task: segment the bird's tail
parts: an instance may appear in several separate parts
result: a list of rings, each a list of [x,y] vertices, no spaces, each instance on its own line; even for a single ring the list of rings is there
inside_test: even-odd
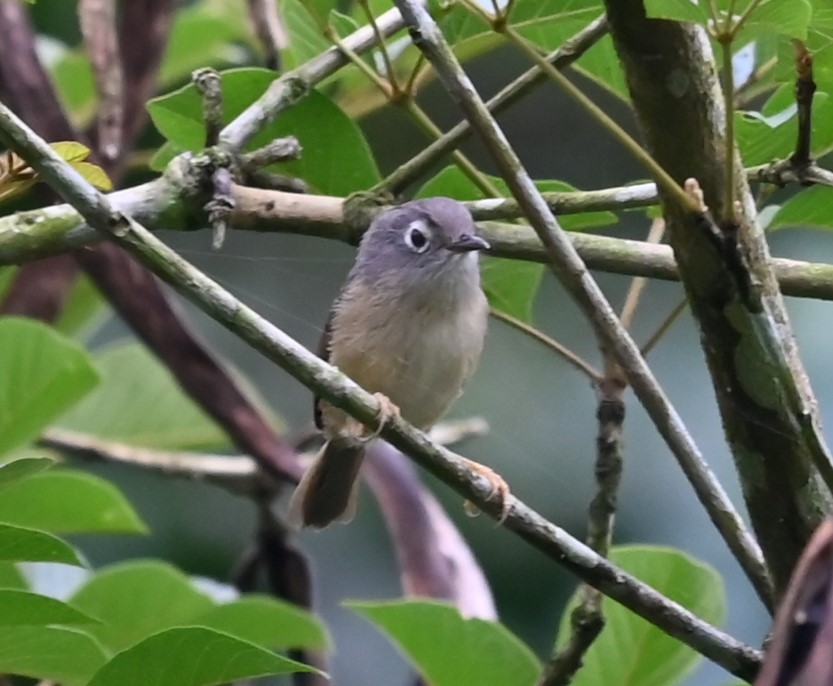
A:
[[[292,496],[289,505],[289,520],[292,526],[322,528],[335,521],[346,523],[352,520],[355,513],[358,488],[358,475],[365,452],[365,443],[352,438],[336,438],[328,441],[323,447],[315,462],[305,473]]]

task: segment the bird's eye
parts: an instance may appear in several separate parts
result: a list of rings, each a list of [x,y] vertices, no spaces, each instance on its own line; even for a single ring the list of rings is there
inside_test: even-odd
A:
[[[415,222],[407,227],[404,237],[405,242],[414,252],[419,253],[425,252],[429,246],[429,237],[426,226],[421,222]]]

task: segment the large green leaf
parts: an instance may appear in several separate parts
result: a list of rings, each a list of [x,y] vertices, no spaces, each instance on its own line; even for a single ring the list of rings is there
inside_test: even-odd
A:
[[[0,500],[0,521],[57,533],[80,533],[97,532],[120,533],[146,533],[147,529],[129,503],[114,485],[96,476],[78,471],[54,470],[47,473],[31,476],[5,489]]]
[[[73,548],[59,538],[48,533],[42,531],[0,523],[0,561],[25,562],[57,562],[80,566],[84,566]]]
[[[327,633],[312,614],[294,605],[266,596],[247,595],[239,600],[219,605],[194,619],[193,623],[222,631],[265,647],[274,649],[292,647],[297,648],[326,649],[328,644]]]
[[[604,630],[585,655],[583,667],[578,672],[573,682],[574,686],[670,686],[679,682],[702,659],[693,650],[618,604],[606,600],[603,610],[606,622]],[[610,557],[613,562],[710,623],[719,624],[725,617],[725,599],[722,580],[716,571],[679,550],[653,546],[628,546],[614,549]],[[569,634],[569,614],[576,601],[575,597],[568,605],[561,622],[558,644],[563,644]]]
[[[197,590],[186,576],[172,566],[156,561],[139,561],[119,564],[100,570],[74,594],[70,601],[75,607],[102,620],[103,624],[89,627],[88,631],[110,650],[117,651],[127,648],[155,633],[179,625],[194,623],[194,618],[208,613],[215,605],[208,597]]]
[[[64,416],[59,423],[61,427],[135,445],[165,449],[199,449],[214,448],[227,445],[228,439],[219,427],[183,393],[168,370],[140,344],[131,342],[113,345],[98,355],[96,359],[103,379],[99,388]]]
[[[308,666],[272,653],[261,647],[224,633],[202,627],[181,627],[167,630],[149,637],[136,645],[118,654],[98,671],[90,682],[89,686],[208,686],[263,676],[317,670]]]
[[[45,325],[30,320],[10,317],[0,319],[0,443],[0,455],[31,440],[46,426],[95,386],[98,376],[86,352],[74,342],[64,338]]]
[[[440,602],[409,600],[387,602],[351,602],[346,605],[357,611],[383,630],[408,656],[422,675],[434,686],[459,686],[464,685],[493,686],[533,686],[540,671],[540,664],[529,648],[499,623],[477,619],[464,619],[456,608]]]
[[[94,673],[105,663],[106,658],[101,648],[93,638],[79,630],[72,628],[37,626],[0,626],[0,673],[15,674],[53,681],[64,686],[85,686]]]
[[[247,55],[238,46],[254,40],[245,12],[239,12],[239,5],[236,12],[227,12],[220,8],[211,7],[210,3],[199,2],[176,13],[171,35],[165,50],[165,58],[161,66],[158,81],[160,86],[169,87],[189,78],[193,70],[209,66],[223,67],[243,61]]]
[[[9,589],[0,589],[0,627],[62,624],[67,625],[97,623],[96,619],[59,600],[23,590]]]
[[[341,196],[370,187],[379,180],[379,174],[369,148],[358,126],[328,98],[317,91],[312,91],[260,132],[250,144],[251,148],[259,147],[278,137],[295,135],[303,147],[302,159],[279,165],[281,173],[293,175],[303,179],[319,192]],[[167,139],[183,150],[198,150],[203,148],[205,135],[201,99],[194,85],[188,85],[172,93],[150,101],[148,109],[156,127]],[[276,73],[263,69],[235,69],[221,73],[226,119],[231,120],[261,95],[276,77]]]
[[[735,22],[740,15],[746,15],[740,32],[736,32],[736,45],[740,45],[759,35],[766,33],[779,33],[798,38],[805,38],[812,13],[810,0],[755,0],[757,6],[749,13],[744,12],[753,0],[696,0],[645,0],[645,8],[649,17],[662,18],[695,23],[705,26],[713,26],[710,6],[716,5],[719,25],[723,27],[730,5]]]
[[[23,479],[47,469],[53,465],[54,461],[48,458],[38,457],[28,457],[17,459],[4,464],[0,464],[0,490],[8,487]]]
[[[822,186],[815,186],[810,188],[802,190],[783,204],[772,219],[767,228],[771,231],[783,228],[798,227],[807,227],[827,229],[833,228],[833,188]]]
[[[27,581],[14,562],[2,561],[0,564],[0,588],[23,590],[27,590],[29,587]]]
[[[322,26],[327,20],[330,11],[335,3],[329,3],[330,7],[322,6],[322,3],[310,3],[297,0],[282,0],[281,5],[282,15],[291,39],[289,50],[284,53],[287,68],[292,69],[330,48],[331,44],[323,35]]]

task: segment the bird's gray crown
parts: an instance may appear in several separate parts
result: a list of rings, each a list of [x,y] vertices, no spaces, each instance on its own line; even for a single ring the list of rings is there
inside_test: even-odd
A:
[[[452,267],[464,271],[477,268],[477,259],[473,252],[488,248],[488,244],[476,234],[476,228],[471,215],[464,205],[450,198],[435,197],[412,201],[385,211],[375,219],[363,238],[351,277],[374,280],[393,278],[395,274],[402,276],[436,274]]]

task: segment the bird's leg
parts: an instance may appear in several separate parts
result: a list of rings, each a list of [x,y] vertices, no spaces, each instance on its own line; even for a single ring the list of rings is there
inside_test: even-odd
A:
[[[364,440],[371,440],[377,438],[387,422],[394,418],[400,417],[400,408],[392,402],[387,396],[381,393],[372,394],[379,404],[379,412],[377,416],[377,428],[369,433],[365,428]]]
[[[498,520],[498,524],[503,524],[508,516],[510,509],[509,496],[511,493],[509,486],[502,476],[490,468],[482,464],[464,457],[460,456],[471,470],[488,481],[491,487],[491,491],[488,497],[489,500],[499,498],[501,505],[501,514]],[[467,500],[465,506],[467,513],[473,516],[479,515],[479,511],[475,504]]]

